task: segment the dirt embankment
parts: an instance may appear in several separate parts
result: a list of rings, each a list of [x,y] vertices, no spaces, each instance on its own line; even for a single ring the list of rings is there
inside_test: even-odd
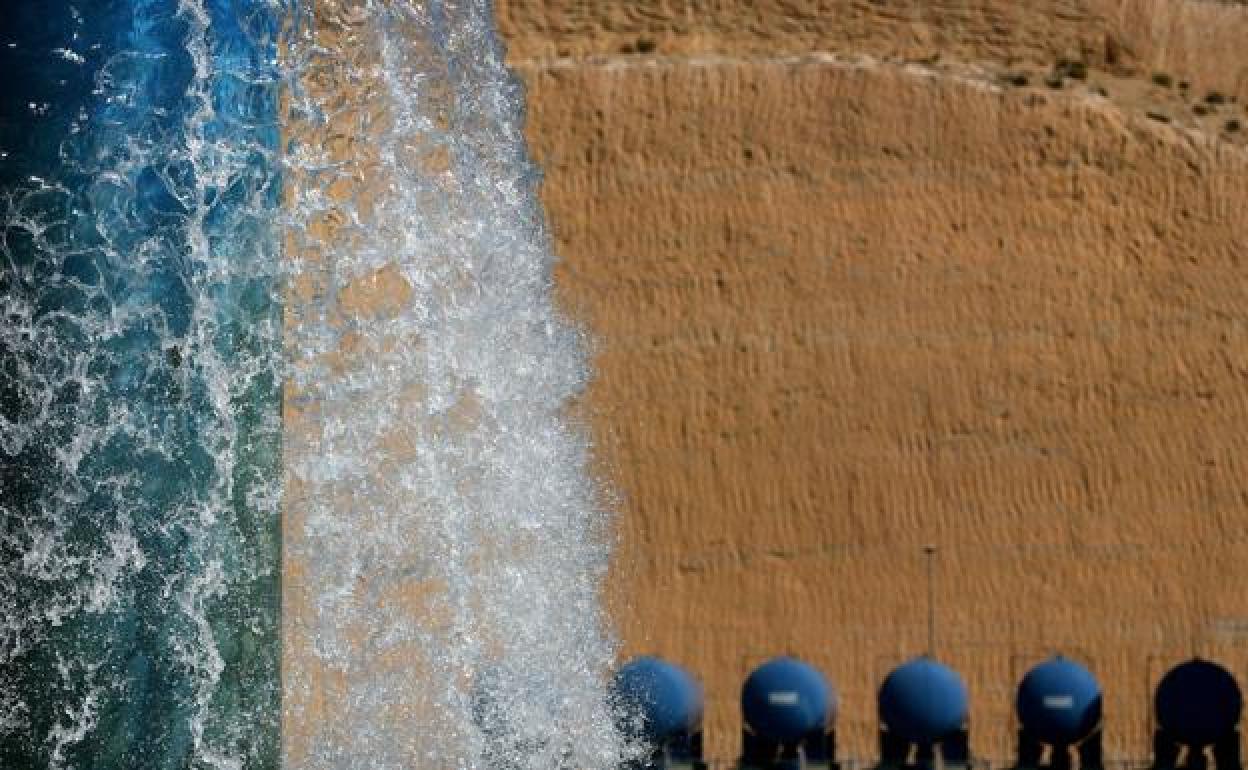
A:
[[[1248,11],[1223,4],[1124,0],[636,3],[500,0],[496,13],[528,90],[530,147],[546,173],[544,196],[560,256],[559,291],[597,338],[597,378],[587,398],[603,468],[621,494],[620,542],[609,588],[626,653],[656,652],[691,667],[707,685],[709,753],[730,759],[739,747],[738,687],[749,667],[778,652],[799,654],[822,666],[842,690],[842,737],[847,754],[873,755],[875,688],[889,667],[926,646],[921,545],[938,545],[939,654],[966,674],[973,694],[973,747],[981,756],[1010,756],[1012,690],[1025,667],[1054,649],[1087,659],[1105,683],[1109,754],[1134,758],[1148,754],[1148,690],[1166,665],[1195,652],[1219,658],[1248,679],[1248,460],[1248,225],[1248,155],[1242,136],[1248,90]]]

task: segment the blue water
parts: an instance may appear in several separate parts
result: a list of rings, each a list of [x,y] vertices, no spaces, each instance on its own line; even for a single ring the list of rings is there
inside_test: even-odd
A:
[[[277,284],[281,244],[275,224],[280,195],[277,50],[289,8],[279,2],[200,0],[26,0],[5,5],[0,31],[0,360],[0,768],[264,768],[278,763],[280,553],[279,506],[281,309]]]

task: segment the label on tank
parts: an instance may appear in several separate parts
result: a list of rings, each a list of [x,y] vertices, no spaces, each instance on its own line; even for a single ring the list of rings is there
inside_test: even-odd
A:
[[[1074,708],[1074,699],[1072,695],[1051,695],[1044,697],[1043,704],[1046,708],[1053,709],[1062,709],[1066,710]]]
[[[776,691],[768,694],[768,703],[774,705],[796,705],[799,701],[799,694],[795,691]]]

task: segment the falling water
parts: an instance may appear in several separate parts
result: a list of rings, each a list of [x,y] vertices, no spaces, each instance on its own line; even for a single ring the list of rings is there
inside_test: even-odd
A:
[[[278,528],[280,308],[275,300],[281,241],[272,221],[279,200],[276,47],[282,10],[275,2],[247,6],[207,0],[113,2],[46,0],[8,4],[0,31],[0,70],[7,79],[0,98],[0,585],[0,766],[7,768],[249,768],[275,765],[278,749]]]
[[[597,595],[607,558],[608,523],[589,473],[586,433],[568,412],[587,378],[583,339],[553,308],[551,251],[522,137],[522,94],[503,64],[487,3],[354,2],[297,5],[283,0],[47,0],[8,7],[0,30],[0,272],[0,768],[90,768],[606,768],[622,753],[603,690],[613,650]]]
[[[303,768],[604,768],[614,766],[621,750],[604,701],[603,679],[613,653],[597,588],[606,565],[609,526],[587,468],[588,440],[567,410],[587,380],[584,341],[552,305],[552,252],[536,192],[538,176],[524,149],[521,89],[504,64],[487,2],[362,2],[320,4],[295,48],[296,81],[288,132],[291,203],[286,341],[292,367],[286,394],[286,764]]]

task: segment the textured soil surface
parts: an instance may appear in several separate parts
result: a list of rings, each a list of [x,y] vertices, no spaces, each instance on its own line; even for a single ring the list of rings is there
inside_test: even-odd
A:
[[[1150,689],[1167,666],[1196,652],[1223,661],[1248,682],[1248,389],[1248,112],[1248,10],[1232,4],[1117,0],[836,0],[599,3],[592,0],[498,0],[497,17],[528,93],[530,148],[546,173],[544,198],[558,250],[561,299],[596,339],[596,378],[584,405],[596,438],[602,473],[619,492],[619,545],[608,589],[626,655],[655,652],[690,667],[706,684],[708,753],[730,759],[739,747],[738,687],[751,666],[776,653],[794,653],[824,667],[842,694],[841,732],[846,754],[874,755],[874,690],[890,667],[927,647],[922,545],[937,545],[938,655],[964,673],[972,690],[972,747],[981,757],[1011,755],[1013,687],[1029,664],[1056,650],[1087,660],[1105,684],[1109,755],[1147,757]]]

